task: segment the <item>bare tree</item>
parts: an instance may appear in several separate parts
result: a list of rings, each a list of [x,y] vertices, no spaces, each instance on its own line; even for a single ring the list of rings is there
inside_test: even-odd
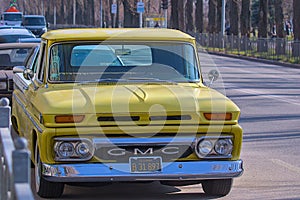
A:
[[[259,23],[258,36],[259,38],[257,48],[258,52],[267,52],[268,50],[268,44],[266,40],[266,39],[268,35],[267,29],[268,25],[268,0],[260,0],[259,9]]]
[[[250,8],[250,1],[252,0],[242,0],[241,11],[241,16],[240,27],[241,35],[243,36],[250,37],[251,28],[250,25],[250,15],[251,17]]]
[[[275,0],[275,19],[276,29],[276,33],[277,37],[282,38],[286,37],[285,36],[284,31],[284,20],[283,11],[282,4],[283,6],[282,0]]]
[[[258,37],[263,38],[267,38],[268,17],[268,0],[260,0],[259,11],[259,24]]]
[[[230,0],[229,2],[230,12],[229,10],[230,20],[230,33],[236,36],[239,34],[239,6],[237,0]]]
[[[204,32],[203,31],[203,16],[204,18],[203,9],[203,0],[197,0],[196,3],[195,8],[196,6],[195,15],[195,23],[196,31],[200,33]]]
[[[171,23],[170,27],[174,29],[179,29],[179,25],[178,10],[178,0],[171,0],[171,10],[170,25]]]
[[[221,24],[222,18],[222,0],[216,0],[216,32],[219,33],[220,33],[222,29],[221,26],[222,22]]]
[[[285,54],[286,44],[285,40],[281,38],[283,38],[285,37],[284,30],[283,11],[282,4],[282,0],[276,0],[274,1],[275,13],[275,27],[272,28],[275,28],[275,31],[272,32],[275,33],[277,38],[278,38],[276,41],[276,46],[275,50],[277,55],[280,55]]]
[[[179,0],[178,3],[177,11],[178,13],[179,26],[179,30],[184,31],[185,31],[186,23],[185,24],[185,19],[184,10],[185,0]]]
[[[123,0],[124,12],[124,27],[138,27],[139,23],[138,17],[138,13],[136,11],[136,1],[134,0]]]
[[[300,1],[298,0],[293,0],[293,26],[294,40],[296,41],[300,41],[300,11],[299,13],[300,7]]]
[[[186,19],[186,31],[189,32],[189,33],[194,31],[194,21],[193,14],[194,4],[193,0],[187,0],[185,5],[186,9],[185,13]]]
[[[217,30],[217,22],[216,18],[217,10],[217,4],[216,0],[209,0],[209,4],[208,19],[208,29],[209,33],[215,33]]]
[[[293,14],[293,31],[294,35],[293,52],[293,56],[295,56],[299,57],[300,55],[300,23],[300,11],[299,13],[300,7],[300,1],[298,0],[293,0],[293,9],[294,7]]]

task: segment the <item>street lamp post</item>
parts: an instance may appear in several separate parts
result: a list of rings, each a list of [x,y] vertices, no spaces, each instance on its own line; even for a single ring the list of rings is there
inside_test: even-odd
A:
[[[76,0],[73,0],[73,25],[77,24],[76,23]]]
[[[100,0],[100,28],[104,27],[103,26],[103,16],[102,18],[103,14],[103,11],[102,0]]]
[[[225,12],[226,4],[226,0],[222,0],[222,13],[221,28],[221,34],[220,34],[222,38],[222,48],[224,48],[225,44],[224,38],[225,30]]]

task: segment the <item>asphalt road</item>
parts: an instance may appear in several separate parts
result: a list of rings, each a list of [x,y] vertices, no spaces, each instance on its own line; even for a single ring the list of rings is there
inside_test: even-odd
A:
[[[235,179],[231,193],[227,196],[222,198],[218,198],[205,195],[202,190],[201,185],[196,185],[181,187],[162,186],[156,182],[145,184],[115,184],[104,186],[92,187],[84,187],[66,186],[64,194],[61,199],[67,200],[68,199],[103,199],[107,200],[124,199],[163,199],[169,200],[174,199],[178,200],[207,199],[241,200],[268,199],[277,200],[293,200],[300,199],[300,103],[300,69],[296,69],[247,61],[224,57],[201,54],[201,60],[204,76],[212,69],[218,69],[221,74],[220,78],[212,86],[232,99],[240,108],[242,112],[240,122],[244,130],[244,136],[243,147],[241,157],[244,161],[244,165],[245,173],[240,177]],[[37,195],[35,199],[41,199]]]

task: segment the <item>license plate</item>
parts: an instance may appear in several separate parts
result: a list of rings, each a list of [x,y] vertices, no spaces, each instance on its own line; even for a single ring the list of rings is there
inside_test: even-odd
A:
[[[161,172],[162,164],[162,158],[160,157],[130,157],[129,161],[131,173],[150,173]]]

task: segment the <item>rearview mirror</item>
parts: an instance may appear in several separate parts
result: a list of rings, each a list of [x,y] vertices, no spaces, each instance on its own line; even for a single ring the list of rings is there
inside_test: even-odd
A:
[[[23,66],[16,66],[14,67],[13,68],[13,73],[20,73],[24,72],[25,67]]]
[[[212,70],[208,73],[208,77],[210,81],[209,87],[210,86],[211,86],[213,82],[217,80],[219,76],[219,72],[216,70]]]
[[[32,79],[34,76],[34,72],[30,69],[26,69],[23,71],[23,75],[26,80],[32,80]]]

